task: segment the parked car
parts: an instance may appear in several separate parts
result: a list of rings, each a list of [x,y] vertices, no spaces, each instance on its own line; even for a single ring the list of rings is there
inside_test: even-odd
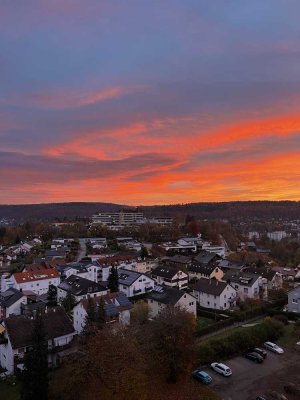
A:
[[[262,363],[264,360],[262,356],[255,352],[247,352],[244,354],[244,358],[245,357],[250,360],[258,363]]]
[[[216,372],[222,374],[224,376],[231,376],[232,374],[232,372],[230,368],[224,364],[215,362],[211,364],[211,368]]]
[[[283,354],[284,352],[284,350],[280,347],[274,343],[268,341],[264,343],[264,347],[268,350],[269,350],[277,354]]]
[[[210,384],[212,381],[212,380],[211,376],[204,371],[200,370],[194,370],[192,373],[193,378],[194,378],[202,383],[206,384]]]
[[[267,399],[263,396],[258,396],[257,395],[256,400],[265,400]]]
[[[268,357],[267,356],[267,352],[264,350],[260,348],[256,347],[254,348],[250,348],[249,347],[248,352],[254,352],[258,354],[264,358]]]

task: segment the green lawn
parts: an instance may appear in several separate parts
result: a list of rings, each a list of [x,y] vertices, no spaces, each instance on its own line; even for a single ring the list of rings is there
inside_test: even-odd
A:
[[[1,381],[0,384],[0,398],[4,400],[18,400],[20,399],[20,395],[19,390],[20,388],[18,384],[14,385],[9,384],[3,381]]]
[[[213,324],[215,324],[216,321],[212,319],[207,318],[200,316],[202,317],[197,317],[196,326],[196,331],[197,331],[205,327],[209,326]]]

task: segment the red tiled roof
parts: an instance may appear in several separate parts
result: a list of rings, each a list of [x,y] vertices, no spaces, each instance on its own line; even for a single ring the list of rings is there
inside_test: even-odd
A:
[[[26,272],[14,273],[13,275],[15,279],[16,283],[20,284],[21,283],[29,282],[48,279],[57,278],[59,277],[59,273],[54,269],[42,269],[44,270],[40,270],[37,272]]]

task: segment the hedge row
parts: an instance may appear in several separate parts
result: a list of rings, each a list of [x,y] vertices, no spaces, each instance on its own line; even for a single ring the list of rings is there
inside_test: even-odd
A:
[[[197,349],[200,364],[206,364],[217,361],[225,360],[240,354],[245,351],[250,347],[259,345],[268,340],[272,341],[277,339],[282,335],[284,327],[282,323],[267,317],[262,323],[248,328],[238,328],[230,332],[218,337],[213,337],[203,341],[198,344]]]
[[[287,317],[287,319],[292,321],[296,321],[300,320],[300,314],[298,313],[284,311],[280,310],[273,309],[269,309],[266,311],[267,315],[272,316],[270,317],[277,315],[281,315]]]
[[[229,318],[224,320],[219,320],[219,321],[213,324],[202,328],[198,330],[195,334],[195,335],[199,337],[222,329],[233,325],[235,323],[235,319],[233,318]]]

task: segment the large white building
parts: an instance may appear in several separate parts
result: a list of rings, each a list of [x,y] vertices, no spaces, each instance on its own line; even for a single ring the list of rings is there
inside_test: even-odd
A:
[[[267,235],[268,238],[275,241],[279,241],[287,237],[287,233],[284,231],[275,231],[273,232],[268,232]]]
[[[50,285],[56,286],[57,287],[60,283],[60,276],[58,272],[54,269],[45,269],[38,272],[24,272],[14,273],[10,278],[2,277],[1,290],[4,291],[12,287],[19,290],[26,291],[31,291],[39,295],[47,293]]]
[[[120,211],[122,212],[112,213],[99,213],[95,215],[92,216],[92,224],[115,225],[121,226],[128,225],[133,225],[137,224],[142,223],[145,221],[144,214],[140,212],[128,211]]]

